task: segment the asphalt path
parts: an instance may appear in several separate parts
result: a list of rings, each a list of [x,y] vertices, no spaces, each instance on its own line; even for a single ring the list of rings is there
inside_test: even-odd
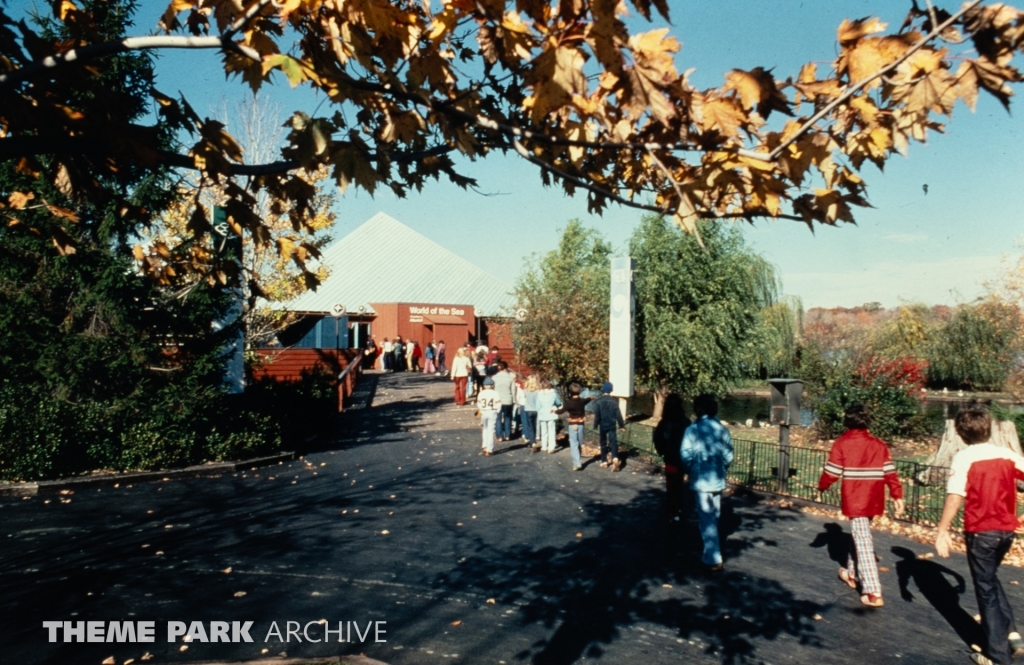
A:
[[[0,499],[0,660],[5,663],[99,663],[112,655],[118,664],[150,654],[152,663],[361,653],[396,665],[458,663],[565,665],[572,663],[967,663],[970,643],[977,640],[976,606],[964,556],[917,559],[931,548],[899,537],[875,533],[886,607],[870,611],[836,577],[836,560],[843,559],[849,524],[777,507],[756,496],[732,496],[724,502],[726,572],[710,577],[699,569],[699,540],[694,523],[670,524],[663,510],[663,479],[634,463],[615,475],[591,462],[573,474],[568,452],[533,454],[516,441],[502,444],[494,457],[480,457],[480,432],[471,407],[454,407],[448,381],[420,375],[369,375],[359,394],[373,404],[342,415],[336,435],[299,461],[213,478],[80,489],[74,495]],[[49,641],[42,621],[156,621],[156,642],[148,644]],[[167,621],[253,621],[252,643],[166,642]],[[286,622],[319,622],[347,626],[346,642],[299,642],[286,634]],[[1014,606],[1024,608],[1019,569],[1005,568],[1001,574]],[[376,643],[365,629],[372,621],[386,631]],[[266,636],[275,621],[286,641]],[[308,634],[317,639],[321,626],[313,623]]]

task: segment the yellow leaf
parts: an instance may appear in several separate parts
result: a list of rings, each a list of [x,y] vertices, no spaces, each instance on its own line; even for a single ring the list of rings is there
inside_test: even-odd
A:
[[[772,110],[776,110],[791,116],[787,100],[778,89],[772,74],[760,66],[748,72],[736,69],[726,75],[727,82],[723,90],[736,90],[743,106],[748,111],[756,107],[757,111],[763,118],[767,118]]]
[[[701,248],[704,248],[704,244],[700,235],[699,230],[697,225],[698,217],[696,210],[688,197],[684,196],[680,202],[673,216],[673,222],[681,229],[685,232],[693,236],[697,241]]]
[[[15,209],[23,209],[27,203],[29,201],[35,198],[34,193],[30,192],[26,193],[20,192],[12,192],[8,197],[8,201],[11,207]]]
[[[867,17],[865,18],[852,21],[845,19],[838,29],[837,34],[838,41],[842,44],[856,41],[868,35],[878,33],[884,31],[888,25],[876,17]]]
[[[72,211],[61,207],[49,204],[46,204],[46,207],[51,214],[68,220],[76,224],[79,220],[78,215]]]
[[[863,122],[867,124],[874,124],[878,118],[879,110],[872,100],[868,96],[860,95],[850,99],[850,106],[857,111]]]
[[[726,75],[727,82],[723,88],[725,91],[732,90],[736,91],[744,108],[747,110],[753,109],[762,99],[762,91],[760,83],[755,77],[744,71],[738,69],[734,69]]]
[[[264,56],[262,66],[264,75],[274,68],[279,69],[288,79],[293,89],[308,78],[305,69],[299,61],[292,57],[284,54],[272,54],[274,55]]]
[[[78,9],[74,3],[69,0],[61,0],[57,14],[63,22],[71,12],[78,11]]]
[[[956,74],[956,88],[960,97],[972,112],[975,111],[978,95],[978,79],[975,67],[972,65],[971,61],[965,61],[960,64]]]
[[[705,131],[716,129],[725,136],[731,138],[737,136],[739,128],[747,122],[747,115],[736,104],[733,100],[726,98],[706,100],[700,107],[701,123]]]

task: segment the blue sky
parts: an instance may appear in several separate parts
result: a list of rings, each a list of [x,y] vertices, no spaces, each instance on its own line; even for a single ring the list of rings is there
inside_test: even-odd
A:
[[[864,172],[873,209],[856,210],[857,226],[817,227],[813,234],[800,222],[766,220],[743,226],[750,244],[780,268],[786,294],[800,296],[806,307],[853,306],[874,300],[888,306],[917,301],[952,304],[977,297],[985,280],[997,276],[1001,257],[1023,251],[1018,241],[1024,231],[1024,199],[1021,194],[1024,171],[1024,125],[983,93],[976,114],[959,104],[943,135],[932,134],[927,145],[912,145],[909,158],[893,157],[882,174],[870,166]],[[403,200],[383,191],[374,198],[351,190],[340,200],[335,237],[340,237],[381,210],[512,284],[531,254],[549,250],[557,241],[557,230],[574,217],[600,230],[618,248],[624,248],[641,212],[613,205],[602,217],[587,215],[585,197],[567,198],[557,189],[544,189],[537,170],[516,157],[495,155],[462,168],[480,181],[479,195],[440,182]],[[804,62],[818,61],[820,72],[836,56],[835,29],[843,19],[874,15],[898,27],[911,3],[900,0],[823,1],[819,0],[675,0],[672,4],[672,34],[684,44],[676,60],[680,71],[697,68],[690,81],[701,87],[722,85],[724,73],[733,68],[772,67],[777,78],[795,76]],[[199,112],[215,116],[216,108],[247,93],[238,81],[226,82],[215,52],[166,51],[158,62],[158,87],[165,93],[183,92]],[[267,90],[287,110],[312,112],[320,100],[307,91],[294,91],[281,81]],[[136,25],[140,33],[152,30],[166,3],[144,1]],[[26,3],[12,2],[7,11],[15,16]],[[645,29],[638,20],[633,29]]]

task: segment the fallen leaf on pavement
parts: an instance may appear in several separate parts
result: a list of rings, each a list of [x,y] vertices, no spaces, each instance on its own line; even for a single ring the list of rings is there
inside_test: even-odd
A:
[[[101,665],[115,665],[116,661],[113,655],[101,661]]]
[[[456,627],[461,625],[463,621],[459,620],[458,620],[451,623],[451,626]]]
[[[247,592],[243,591],[238,591],[233,594],[233,596],[238,598],[243,597],[247,595]]]
[[[228,566],[230,567],[228,567],[221,571],[222,573],[229,574],[232,572],[232,567]]]
[[[490,598],[486,600],[486,603],[492,605],[496,604],[496,600],[492,598]]]

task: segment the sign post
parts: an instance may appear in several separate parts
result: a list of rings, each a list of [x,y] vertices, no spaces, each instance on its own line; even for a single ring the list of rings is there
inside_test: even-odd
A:
[[[788,480],[795,470],[790,468],[790,425],[801,425],[800,415],[801,401],[803,389],[803,382],[797,379],[787,378],[769,379],[771,390],[771,422],[779,425],[779,447],[777,473],[779,493],[785,493],[788,488]]]
[[[245,392],[244,358],[245,334],[242,318],[244,313],[244,295],[240,287],[231,290],[235,298],[232,304],[225,313],[223,318],[213,322],[212,326],[215,331],[219,331],[231,325],[237,325],[237,334],[224,347],[225,364],[225,382],[231,395]],[[213,206],[213,238],[217,252],[232,258],[238,263],[240,275],[242,267],[242,237],[232,233],[228,223],[225,207]]]
[[[335,347],[336,349],[340,347],[340,319],[345,316],[346,310],[344,304],[339,302],[332,305],[329,313],[334,318],[335,326]]]
[[[634,327],[635,299],[633,277],[635,262],[631,257],[614,257],[611,264],[610,314],[609,335],[609,379],[613,385],[612,395],[619,398],[620,411],[625,419],[627,402],[634,392],[634,350],[635,346]]]

